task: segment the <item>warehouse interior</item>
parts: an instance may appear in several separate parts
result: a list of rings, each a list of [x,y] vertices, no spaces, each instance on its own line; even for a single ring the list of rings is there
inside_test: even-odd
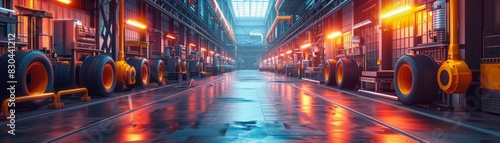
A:
[[[1,142],[250,142],[479,142],[483,143],[500,142],[500,4],[497,0],[220,0],[0,0],[0,106]]]

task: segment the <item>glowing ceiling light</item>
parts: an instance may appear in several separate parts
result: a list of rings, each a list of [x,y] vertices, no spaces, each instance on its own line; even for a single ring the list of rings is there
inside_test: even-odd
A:
[[[340,32],[334,32],[330,34],[326,37],[329,39],[335,38],[342,35],[342,33]]]
[[[147,26],[137,21],[133,20],[127,20],[126,23],[133,26],[143,29],[147,28]]]
[[[196,45],[192,43],[188,44],[193,47],[196,46]]]
[[[307,48],[311,46],[311,43],[307,43],[303,45],[302,44],[301,49]]]
[[[170,39],[176,39],[175,36],[169,34],[168,33],[166,37]]]
[[[413,7],[407,5],[406,6],[393,10],[389,11],[385,13],[380,16],[381,19],[387,18],[401,13],[409,10]]]
[[[290,54],[294,51],[290,50],[286,52],[286,54]]]
[[[206,51],[206,49],[202,47],[201,46],[201,51]]]
[[[284,56],[286,54],[280,54],[280,56]]]
[[[70,4],[71,2],[71,0],[56,0],[59,2],[66,4]]]

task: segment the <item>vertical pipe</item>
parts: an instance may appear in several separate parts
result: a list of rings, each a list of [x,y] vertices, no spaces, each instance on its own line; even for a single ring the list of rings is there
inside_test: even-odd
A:
[[[459,59],[458,54],[459,56],[458,34],[458,0],[450,0],[450,42],[448,55],[448,59],[451,60],[457,60]]]
[[[119,20],[118,22],[119,40],[118,47],[119,45],[118,61],[124,61],[124,1],[126,0],[119,0]]]

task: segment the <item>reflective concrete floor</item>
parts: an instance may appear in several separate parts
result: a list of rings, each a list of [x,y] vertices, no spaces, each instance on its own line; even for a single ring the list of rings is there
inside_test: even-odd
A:
[[[478,112],[459,112],[439,111],[435,109],[400,105],[399,102],[380,98],[351,91],[341,91],[337,89],[271,73],[254,71],[238,71],[217,76],[196,80],[191,88],[179,88],[172,85],[129,92],[116,93],[113,97],[103,98],[94,98],[91,103],[80,103],[66,98],[66,107],[61,110],[42,109],[35,111],[19,112],[16,124],[16,137],[6,134],[8,128],[1,128],[2,133],[0,142],[59,142],[63,143],[92,142],[258,142],[399,142],[500,142],[500,116]],[[5,121],[0,124],[5,127]]]

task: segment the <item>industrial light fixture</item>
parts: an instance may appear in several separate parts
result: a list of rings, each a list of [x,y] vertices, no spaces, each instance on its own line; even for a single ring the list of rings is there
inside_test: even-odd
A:
[[[400,8],[392,10],[382,14],[380,17],[382,19],[386,18],[402,13],[411,9],[412,7],[407,5],[405,6],[404,6]]]
[[[353,29],[357,29],[358,28],[372,23],[371,20],[367,19],[368,20],[365,20],[354,25],[353,28]]]
[[[57,0],[57,1],[62,3],[67,4],[71,3],[71,0]]]
[[[311,43],[307,43],[303,45],[302,44],[301,49],[307,48],[311,46]]]
[[[342,33],[340,32],[334,32],[330,34],[326,37],[329,39],[335,38],[342,35]]]
[[[288,54],[290,54],[294,51],[290,50],[289,50],[285,53]]]
[[[286,54],[280,54],[280,56],[284,56]]]
[[[133,26],[143,29],[147,28],[147,26],[137,21],[133,20],[127,20],[126,23]]]
[[[192,43],[188,44],[193,47],[196,46],[196,45]]]
[[[201,46],[201,51],[206,51],[206,49],[202,47]]]
[[[167,38],[175,40],[176,39],[175,36],[168,34],[166,36]]]

